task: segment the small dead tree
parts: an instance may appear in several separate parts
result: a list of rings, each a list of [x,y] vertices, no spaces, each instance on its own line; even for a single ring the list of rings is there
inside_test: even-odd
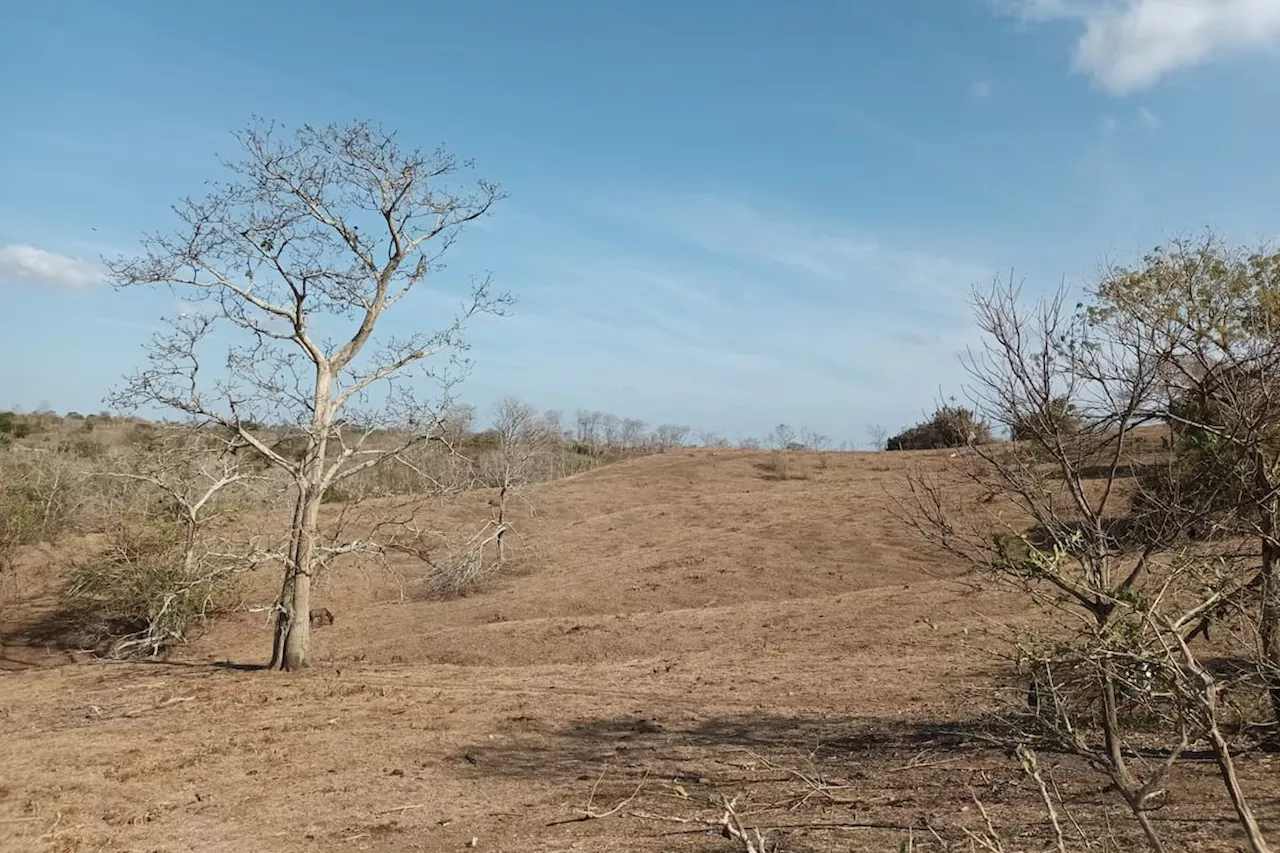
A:
[[[183,532],[182,539],[185,564],[190,565],[194,557],[194,543],[206,528],[225,514],[227,508],[223,500],[234,488],[242,490],[251,484],[265,484],[269,480],[245,455],[237,452],[243,445],[235,436],[229,437],[208,426],[194,424],[183,426],[166,426],[156,440],[143,448],[136,448],[123,462],[123,470],[105,471],[104,476],[130,480],[150,486],[161,496],[167,506],[164,511],[178,521]]]
[[[577,443],[593,455],[599,455],[603,438],[603,429],[602,425],[606,416],[603,412],[579,410],[576,414],[574,436]]]
[[[646,426],[644,421],[633,418],[624,418],[621,424],[619,435],[619,446],[622,451],[633,452],[642,448],[645,440]]]
[[[622,450],[622,419],[611,413],[603,413],[600,419],[601,440],[605,448],[611,451]]]
[[[656,448],[661,452],[676,449],[683,446],[691,433],[691,428],[685,425],[673,424],[662,424],[655,429],[653,437]]]
[[[830,449],[831,441],[829,437],[817,432],[810,428],[806,427],[801,429],[799,442],[805,449],[815,451],[824,451]]]
[[[365,122],[300,128],[290,136],[259,120],[237,135],[241,157],[224,163],[230,175],[201,200],[185,200],[175,209],[180,223],[175,234],[145,236],[143,255],[106,262],[118,287],[166,286],[193,305],[150,342],[147,366],[129,378],[115,401],[125,407],[160,406],[219,424],[288,477],[293,485],[294,503],[270,665],[287,671],[307,666],[310,652],[310,590],[320,553],[320,509],[327,493],[347,477],[387,462],[438,433],[441,403],[465,370],[463,328],[476,314],[501,312],[511,299],[494,293],[487,278],[477,281],[456,314],[434,331],[389,332],[382,321],[391,313],[426,309],[417,294],[465,225],[486,215],[503,194],[497,186],[482,179],[463,192],[447,182],[466,166],[449,153],[401,149],[393,135]],[[256,425],[284,425],[297,442],[287,453]],[[430,403],[421,398],[424,382],[438,387]],[[388,442],[369,441],[376,433]]]
[[[497,490],[493,503],[493,528],[492,535],[496,550],[496,566],[500,571],[506,560],[505,534],[511,530],[510,505],[512,500],[521,500],[532,512],[532,507],[524,493],[524,488],[539,478],[539,468],[546,465],[554,439],[551,426],[536,416],[533,406],[511,397],[506,397],[497,403],[494,410],[493,428],[497,436],[497,448],[484,462],[487,483]]]
[[[789,425],[785,423],[780,423],[774,427],[767,437],[767,441],[770,448],[776,451],[783,451],[790,450],[796,441],[796,434],[794,429]]]

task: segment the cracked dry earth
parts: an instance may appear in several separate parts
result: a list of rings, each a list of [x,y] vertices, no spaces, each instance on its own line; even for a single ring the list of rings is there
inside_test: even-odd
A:
[[[744,828],[758,829],[771,850],[933,851],[984,826],[976,795],[1012,851],[1051,848],[1038,792],[1008,752],[979,738],[995,686],[1009,679],[989,653],[995,629],[1025,617],[1016,597],[967,593],[944,560],[920,546],[890,511],[907,464],[946,465],[946,454],[807,454],[798,459],[795,479],[769,479],[764,453],[688,451],[629,461],[532,490],[536,514],[520,523],[529,544],[522,571],[475,595],[449,602],[403,601],[384,572],[349,570],[329,580],[315,602],[334,611],[337,623],[316,633],[316,665],[294,676],[242,669],[266,657],[270,636],[261,614],[236,613],[165,663],[91,663],[54,650],[6,647],[0,676],[0,851],[340,853],[347,851],[729,851],[746,849],[718,826],[729,798]],[[1156,818],[1177,850],[1243,850],[1210,765],[1191,762]],[[1131,850],[1138,839],[1099,776],[1065,758],[1044,756],[1052,781],[1083,832]],[[1280,788],[1267,756],[1249,756],[1240,767],[1265,822],[1280,827]],[[9,590],[1,617],[9,630],[39,610],[38,583]],[[483,513],[484,495],[477,495],[440,513]],[[265,577],[254,595],[269,602],[273,581]]]

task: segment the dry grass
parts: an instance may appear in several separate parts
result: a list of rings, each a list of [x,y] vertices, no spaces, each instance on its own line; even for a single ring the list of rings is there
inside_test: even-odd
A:
[[[1013,851],[1052,848],[1041,789],[1004,750],[985,744],[994,687],[1007,678],[986,654],[994,634],[1026,617],[1019,598],[962,592],[945,560],[922,549],[888,512],[907,464],[952,465],[946,454],[871,454],[794,454],[809,479],[764,479],[768,454],[745,451],[681,451],[610,466],[533,489],[536,515],[518,520],[538,552],[528,569],[466,599],[401,603],[397,580],[421,569],[409,556],[394,556],[390,572],[354,565],[325,579],[318,599],[338,620],[316,636],[318,662],[309,673],[284,676],[235,668],[266,660],[271,636],[262,612],[231,615],[168,664],[44,665],[66,662],[67,654],[5,647],[8,674],[0,674],[0,745],[0,778],[0,851],[384,851],[485,850],[742,850],[718,832],[727,800],[742,828],[785,850],[940,851],[937,836],[958,844],[986,827],[976,796]],[[1157,816],[1177,850],[1235,850],[1230,811],[1207,765],[1183,768],[1175,795]],[[1096,776],[1072,761],[1040,755],[1044,782],[1085,831],[1131,849],[1132,828]],[[42,606],[40,577],[59,554],[45,547],[18,566],[21,605],[0,612],[0,630],[11,631]],[[488,494],[478,491],[455,503],[423,505],[422,522],[460,529],[488,518]],[[1274,772],[1266,755],[1242,757],[1245,785],[1264,793]],[[263,576],[247,591],[247,605],[269,602],[276,579]],[[601,819],[578,820],[591,793],[597,815],[626,800],[625,807]],[[1276,826],[1280,805],[1260,795],[1263,822]]]

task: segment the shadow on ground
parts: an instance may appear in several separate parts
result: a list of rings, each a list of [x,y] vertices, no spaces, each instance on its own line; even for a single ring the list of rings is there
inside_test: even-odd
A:
[[[527,717],[512,717],[503,738],[473,744],[464,751],[467,762],[487,773],[519,777],[572,779],[605,763],[621,765],[682,763],[707,759],[724,766],[791,761],[837,763],[850,768],[861,761],[888,762],[917,765],[945,753],[948,763],[971,757],[1013,755],[998,744],[1009,735],[995,719],[955,721],[871,718],[848,720],[777,715],[762,715],[675,721],[639,716],[574,721],[555,728],[543,728]]]

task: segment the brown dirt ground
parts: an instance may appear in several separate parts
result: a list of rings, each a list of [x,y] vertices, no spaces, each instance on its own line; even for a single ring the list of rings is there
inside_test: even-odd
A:
[[[966,594],[946,562],[929,554],[891,514],[906,464],[947,465],[947,454],[807,454],[798,463],[804,479],[769,479],[766,453],[689,451],[629,461],[532,490],[536,515],[520,523],[530,545],[523,572],[461,601],[402,601],[385,572],[347,570],[319,592],[338,620],[316,634],[316,665],[304,674],[280,675],[236,667],[264,661],[271,638],[261,613],[231,615],[172,660],[151,664],[89,663],[64,651],[3,648],[0,678],[0,851],[257,851],[272,853],[445,851],[630,850],[729,851],[739,848],[710,827],[720,812],[699,804],[710,796],[736,796],[746,822],[789,851],[942,849],[927,827],[950,839],[981,825],[975,793],[1004,831],[1009,851],[1048,849],[1038,795],[1007,751],[968,736],[989,714],[991,687],[1006,678],[987,651],[994,630],[1024,617],[1024,605],[1006,594]],[[1243,850],[1209,764],[1191,762],[1156,817],[1175,850]],[[1052,778],[1086,834],[1116,837],[1116,849],[1132,849],[1134,832],[1100,777],[1064,758],[1045,756]],[[1268,756],[1246,756],[1241,769],[1265,822],[1280,834],[1280,793]],[[10,588],[1,629],[36,611],[39,583]],[[637,790],[637,796],[611,816],[578,821],[594,787],[593,811],[604,812]],[[481,511],[483,495],[445,515]],[[46,571],[59,557],[48,549],[34,555]],[[270,581],[254,593],[268,602]]]

